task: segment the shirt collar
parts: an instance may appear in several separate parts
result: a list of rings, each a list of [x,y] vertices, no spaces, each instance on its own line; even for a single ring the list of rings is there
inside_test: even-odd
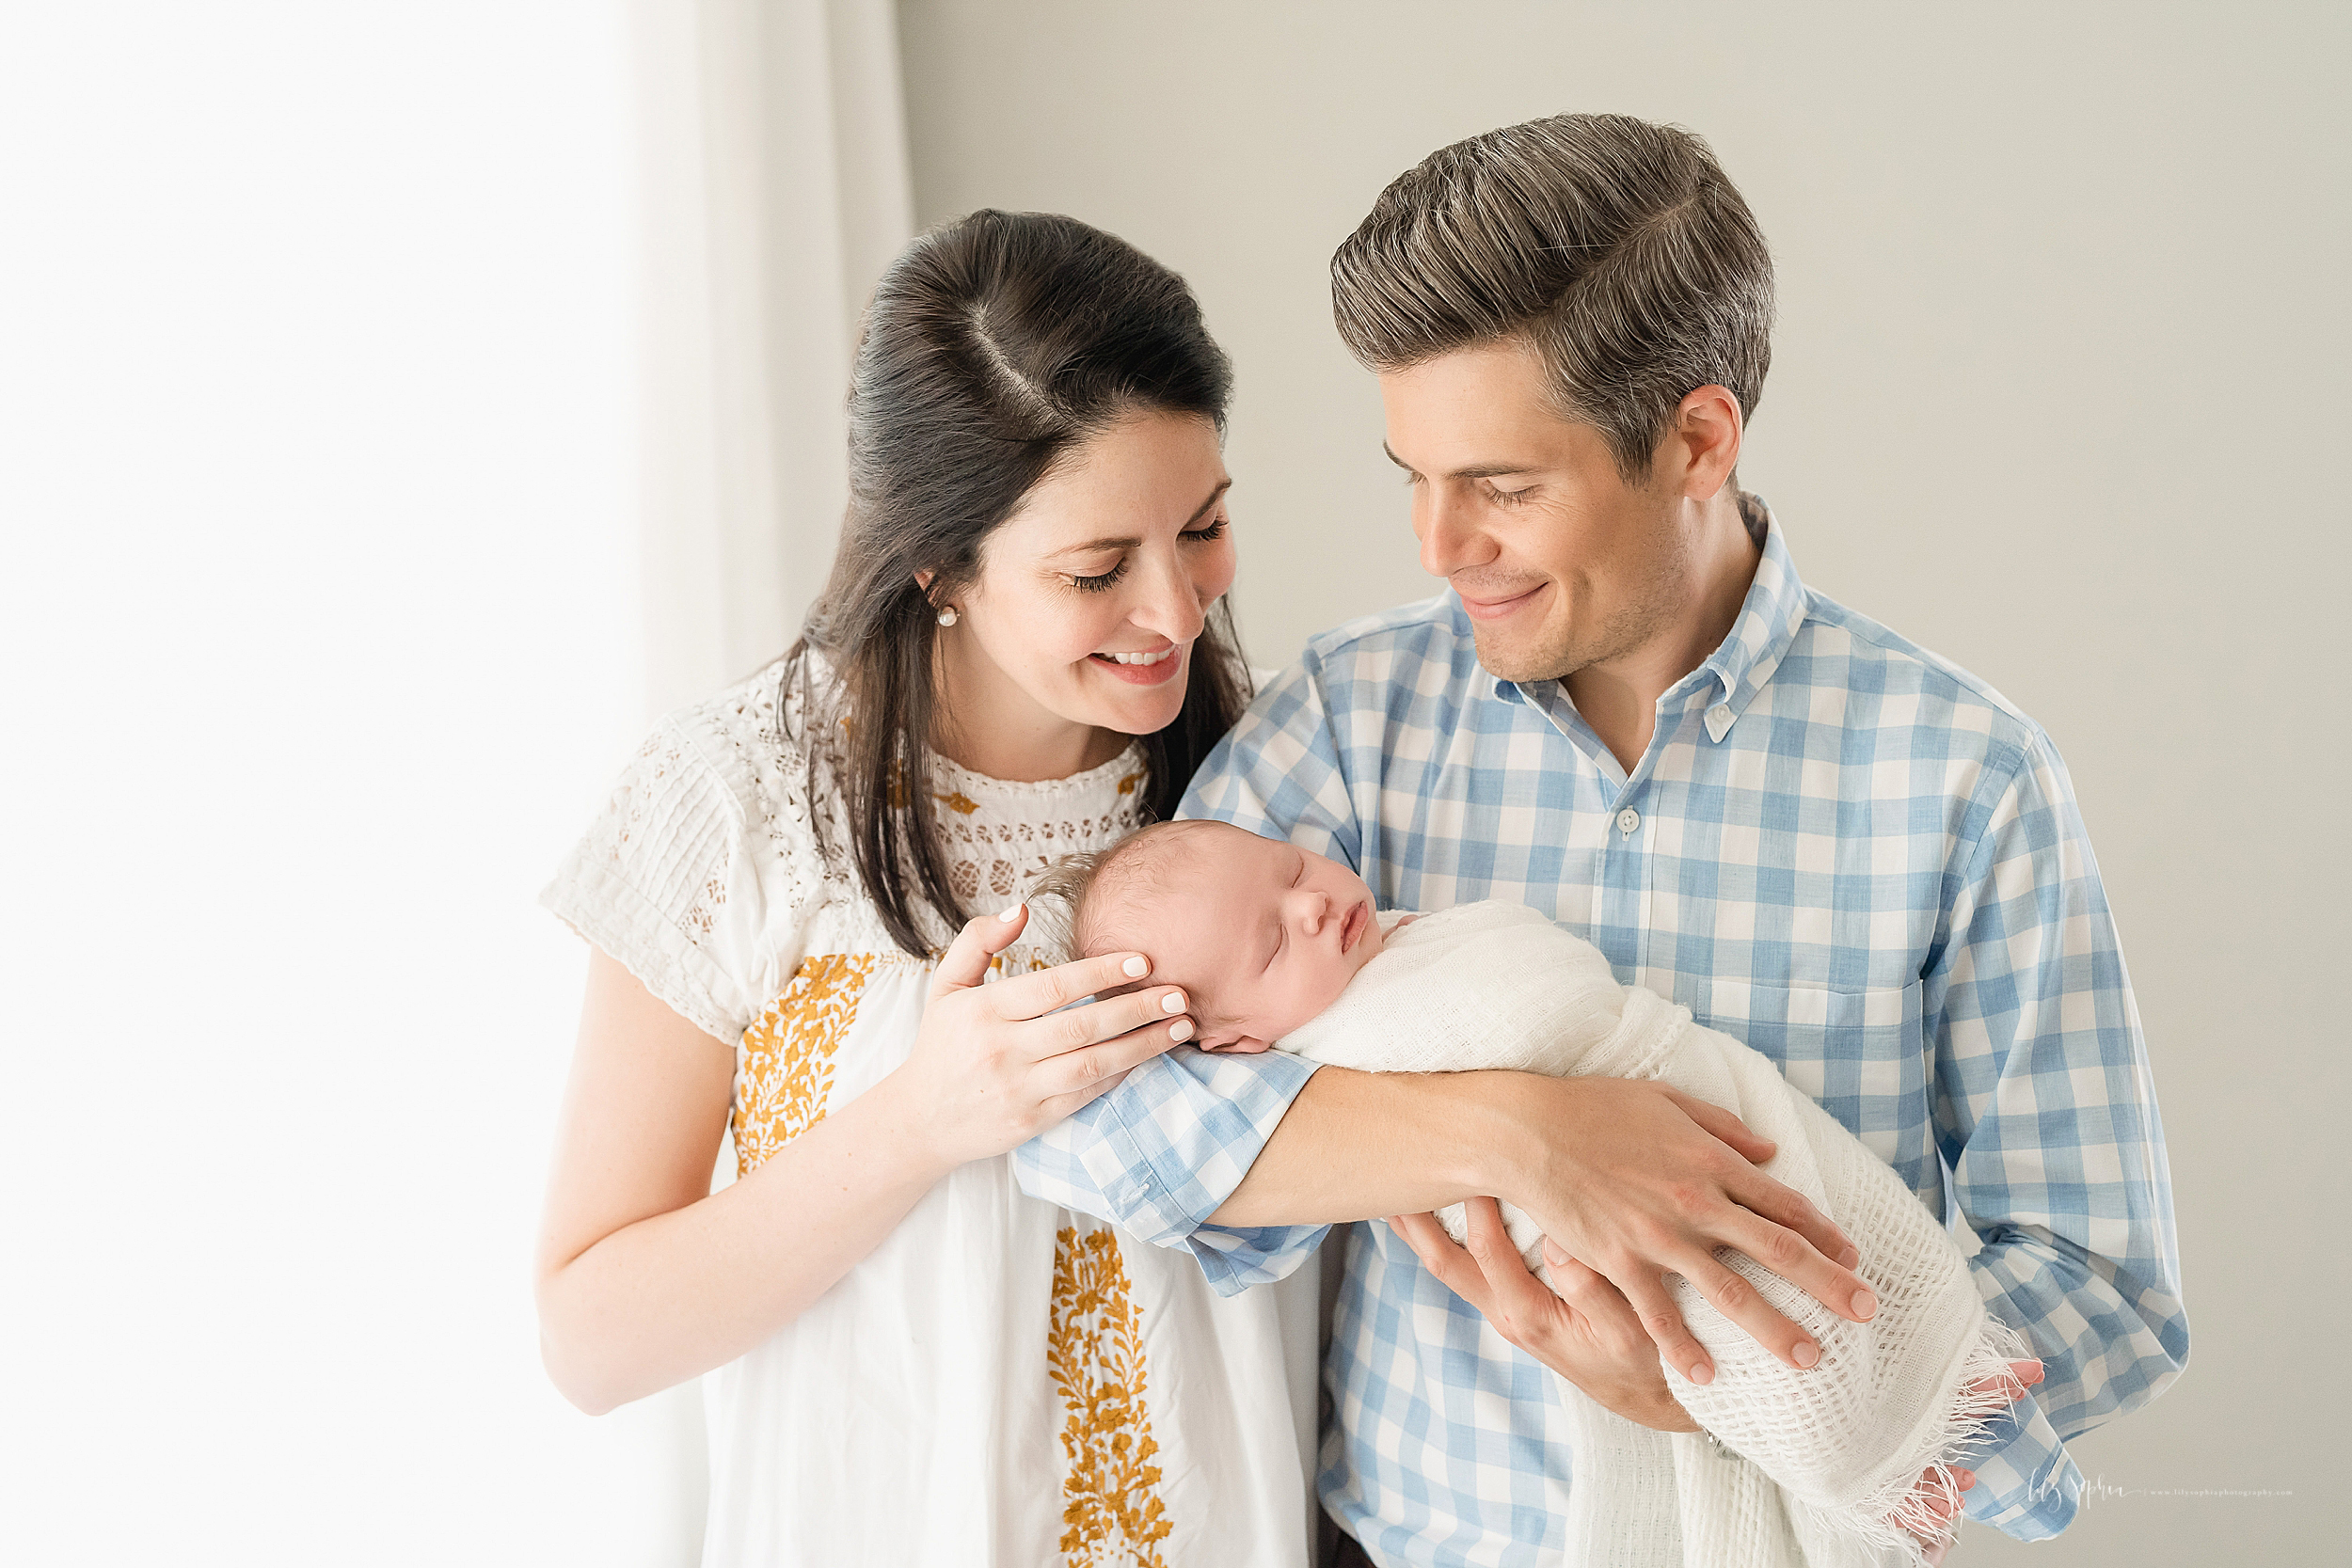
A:
[[[1763,551],[1754,578],[1731,631],[1700,669],[1712,675],[1720,690],[1719,705],[1729,708],[1729,719],[1736,719],[1769,680],[1791,644],[1806,614],[1808,596],[1788,548],[1785,534],[1760,497],[1742,492],[1740,502],[1751,531],[1763,532]]]
[[[1805,616],[1808,595],[1788,551],[1784,532],[1760,497],[1742,491],[1739,500],[1751,534],[1762,533],[1763,554],[1734,626],[1713,654],[1667,694],[1681,693],[1686,702],[1700,693],[1711,699],[1708,731],[1718,741],[1771,677],[1792,642]],[[1535,694],[1481,670],[1488,694],[1514,704],[1532,699]],[[1721,719],[1714,718],[1713,708],[1724,709]]]

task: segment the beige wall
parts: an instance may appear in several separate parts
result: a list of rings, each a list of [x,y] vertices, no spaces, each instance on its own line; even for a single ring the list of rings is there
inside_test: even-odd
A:
[[[1437,146],[1491,126],[1567,109],[1615,109],[1683,123],[1707,135],[1761,218],[1781,269],[1776,362],[1741,470],[1775,505],[1807,580],[1988,677],[2050,729],[2071,764],[2127,945],[2169,1135],[2195,1348],[2192,1371],[2156,1405],[2075,1445],[2082,1470],[2109,1486],[2045,1560],[2088,1563],[2309,1560],[2342,1549],[2319,1502],[2342,1465],[2320,1408],[2348,1390],[2328,1331],[2344,1301],[2344,1029],[2322,997],[2343,944],[2345,533],[2347,180],[2352,28],[2344,8],[1975,8],[1965,20],[1920,8],[1353,4],[1344,6],[900,0],[918,222],[985,205],[1068,211],[1127,236],[1188,276],[1240,372],[1230,452],[1244,559],[1237,609],[1258,658],[1286,660],[1313,630],[1430,590],[1416,567],[1402,490],[1380,454],[1377,398],[1330,331],[1325,261],[1388,180]],[[2021,1549],[1979,1528],[1953,1560],[1992,1564]],[[2292,1498],[2152,1495],[2205,1488],[2292,1490]]]

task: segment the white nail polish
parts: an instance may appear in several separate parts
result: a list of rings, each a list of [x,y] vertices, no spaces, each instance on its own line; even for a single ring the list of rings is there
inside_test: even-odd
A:
[[[1141,957],[1135,957],[1125,960],[1122,966],[1123,973],[1132,977],[1140,977],[1149,972],[1149,962]]]
[[[1181,992],[1172,992],[1161,1000],[1164,1011],[1172,1014],[1184,1012],[1185,1008],[1185,1000]]]
[[[997,918],[1001,922],[1009,924],[1015,920],[1022,913],[1024,905],[1016,904],[1001,911]]]
[[[1193,1025],[1188,1019],[1181,1019],[1169,1026],[1170,1039],[1181,1042],[1188,1038],[1193,1035]]]

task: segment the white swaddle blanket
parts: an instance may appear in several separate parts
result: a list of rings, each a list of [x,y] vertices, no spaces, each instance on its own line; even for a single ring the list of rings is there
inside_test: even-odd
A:
[[[1764,1171],[1812,1200],[1851,1236],[1880,1308],[1868,1324],[1851,1323],[1736,1251],[1716,1254],[1820,1344],[1823,1359],[1810,1370],[1789,1370],[1677,1276],[1669,1276],[1677,1305],[1717,1369],[1705,1386],[1665,1369],[1670,1392],[1722,1447],[1699,1433],[1661,1433],[1622,1419],[1564,1382],[1575,1446],[1567,1535],[1571,1562],[1641,1568],[1783,1568],[1919,1560],[1917,1546],[1892,1521],[1928,1465],[1949,1461],[2001,1403],[1966,1390],[2031,1354],[2018,1334],[1988,1316],[1956,1244],[1901,1180],[1825,1111],[1786,1083],[1771,1060],[1651,992],[1618,984],[1600,951],[1521,906],[1487,901],[1425,916],[1396,929],[1332,1006],[1281,1041],[1279,1048],[1327,1064],[1366,1070],[1523,1069],[1553,1075],[1656,1079],[1730,1111],[1779,1148]],[[1505,1205],[1511,1239],[1548,1282],[1535,1225]],[[1456,1241],[1464,1231],[1458,1204],[1438,1216]]]

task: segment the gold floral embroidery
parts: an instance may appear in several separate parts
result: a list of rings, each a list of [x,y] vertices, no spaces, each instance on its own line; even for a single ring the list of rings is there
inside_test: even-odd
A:
[[[1135,1305],[1115,1234],[1105,1227],[1083,1233],[1073,1227],[1057,1231],[1049,1335],[1049,1370],[1068,1412],[1061,1438],[1071,1470],[1064,1482],[1066,1528],[1059,1546],[1070,1568],[1166,1568],[1157,1545],[1173,1528],[1157,1490],[1161,1473],[1145,1400],[1147,1378],[1140,1309]]]
[[[747,1174],[825,1116],[834,1071],[834,1055],[855,1019],[858,1002],[876,963],[876,956],[832,954],[804,960],[783,993],[744,1034],[737,1101],[732,1119],[739,1176]]]
[[[1123,797],[1133,794],[1137,786],[1148,776],[1144,770],[1138,770],[1125,775],[1119,781],[1117,788],[1118,794]]]
[[[959,790],[946,793],[933,792],[936,800],[960,815],[970,816],[979,809],[978,804]]]

